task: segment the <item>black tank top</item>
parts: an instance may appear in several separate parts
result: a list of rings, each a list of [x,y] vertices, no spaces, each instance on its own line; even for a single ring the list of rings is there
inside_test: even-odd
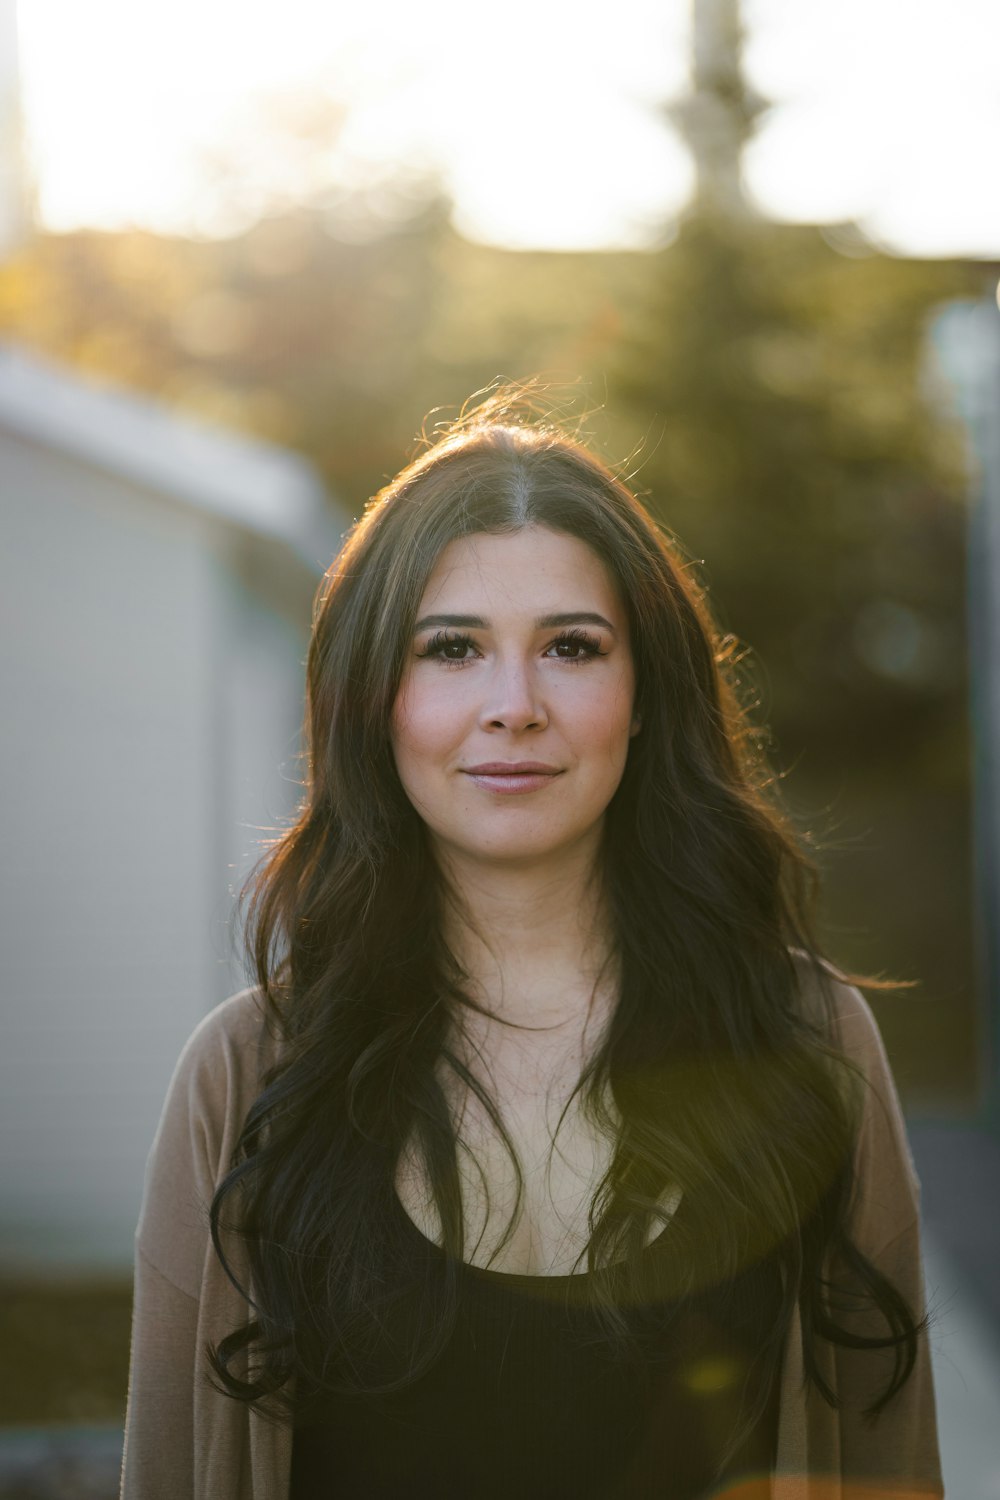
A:
[[[300,1414],[294,1434],[290,1500],[534,1500],[700,1500],[741,1482],[740,1500],[766,1500],[774,1464],[777,1426],[777,1380],[764,1392],[759,1350],[780,1312],[780,1276],[773,1258],[680,1301],[663,1300],[641,1310],[645,1358],[623,1362],[608,1344],[594,1310],[580,1295],[584,1276],[519,1276],[462,1266],[458,1323],[443,1355],[424,1376],[392,1396],[327,1395]],[[764,1394],[764,1414],[721,1472],[720,1457],[747,1407]],[[415,1257],[442,1256],[397,1206]],[[644,1254],[670,1256],[669,1225]]]

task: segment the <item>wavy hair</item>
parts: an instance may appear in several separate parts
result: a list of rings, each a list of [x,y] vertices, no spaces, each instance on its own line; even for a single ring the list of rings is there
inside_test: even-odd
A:
[[[252,1107],[210,1213],[216,1250],[235,1279],[224,1237],[235,1230],[246,1248],[254,1318],[221,1340],[210,1356],[221,1390],[255,1404],[321,1389],[385,1391],[403,1386],[432,1364],[455,1321],[465,1238],[455,1128],[437,1073],[443,1058],[486,1105],[519,1173],[516,1154],[485,1085],[448,1050],[449,1022],[470,999],[442,935],[442,882],[420,820],[402,790],[390,748],[390,718],[424,585],[445,545],[458,538],[538,526],[581,539],[602,559],[628,610],[641,724],[604,823],[603,872],[621,995],[601,1045],[577,1085],[585,1107],[613,1140],[612,1162],[591,1203],[586,1286],[611,1344],[634,1347],[629,1311],[646,1300],[649,1258],[641,1255],[668,1190],[679,1186],[690,1211],[676,1219],[687,1296],[706,1257],[724,1275],[773,1254],[780,1269],[782,1313],[761,1356],[774,1374],[795,1302],[801,1306],[807,1375],[835,1405],[815,1355],[818,1339],[894,1348],[894,1369],[874,1413],[903,1385],[913,1367],[918,1329],[903,1298],[848,1240],[846,1226],[860,1081],[830,1043],[829,1017],[802,1013],[803,971],[831,1007],[828,976],[815,936],[816,867],[778,805],[761,738],[747,710],[735,640],[719,636],[692,569],[627,487],[587,449],[547,420],[526,420],[495,397],[456,425],[373,498],[326,575],[317,599],[307,672],[307,779],[299,817],[268,853],[248,888],[248,944],[260,992],[281,1039],[280,1057]],[[407,1140],[418,1141],[444,1237],[438,1272],[415,1285],[393,1201],[395,1165]],[[861,1299],[881,1312],[886,1333],[864,1341],[837,1326],[828,1271],[832,1255]],[[615,1293],[602,1270],[615,1265]]]

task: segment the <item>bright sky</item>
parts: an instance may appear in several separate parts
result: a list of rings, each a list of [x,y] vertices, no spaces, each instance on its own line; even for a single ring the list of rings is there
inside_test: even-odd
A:
[[[692,185],[691,161],[660,108],[683,93],[688,77],[689,0],[505,0],[502,7],[447,0],[281,0],[280,6],[240,0],[19,0],[23,104],[42,218],[50,228],[141,223],[169,232],[223,233],[239,228],[277,196],[309,191],[333,176],[344,184],[377,184],[406,162],[440,171],[455,200],[458,228],[475,238],[517,247],[586,248],[650,243],[685,203]],[[775,105],[744,158],[748,191],[768,213],[792,220],[860,219],[875,238],[906,253],[1000,256],[1000,89],[1000,3],[996,0],[744,0],[749,81]],[[345,109],[342,127],[327,149],[295,143],[286,126],[323,98]],[[223,194],[209,164],[222,156],[230,165],[230,190]],[[268,126],[277,111],[287,123],[281,136]]]

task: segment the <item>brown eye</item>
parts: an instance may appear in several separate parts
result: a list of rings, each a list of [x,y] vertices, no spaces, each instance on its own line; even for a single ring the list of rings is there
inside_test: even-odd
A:
[[[562,660],[569,662],[581,662],[602,654],[599,641],[581,632],[572,632],[559,637],[549,648],[549,653]]]
[[[475,645],[469,636],[440,632],[428,640],[424,648],[417,653],[422,658],[435,658],[455,663],[461,663],[469,660]]]

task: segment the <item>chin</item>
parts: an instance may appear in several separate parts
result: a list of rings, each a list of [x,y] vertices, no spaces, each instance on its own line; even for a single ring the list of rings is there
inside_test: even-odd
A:
[[[529,866],[536,863],[541,865],[558,858],[572,855],[597,836],[594,829],[585,829],[559,837],[551,834],[525,838],[524,832],[474,843],[459,839],[442,838],[437,840],[446,851],[451,851],[462,861],[497,866]]]

